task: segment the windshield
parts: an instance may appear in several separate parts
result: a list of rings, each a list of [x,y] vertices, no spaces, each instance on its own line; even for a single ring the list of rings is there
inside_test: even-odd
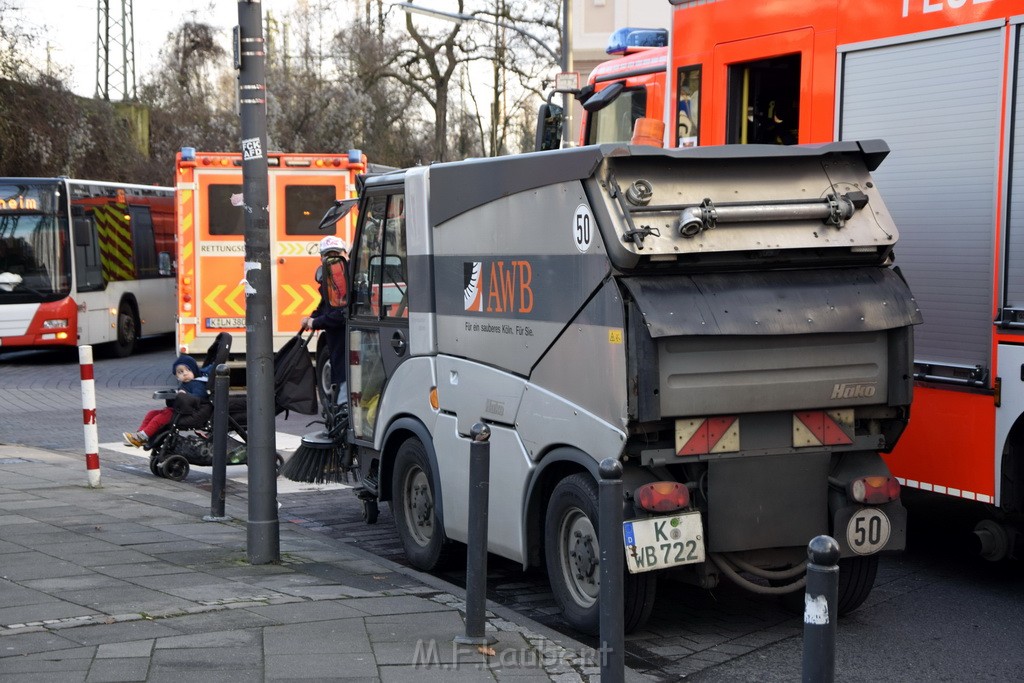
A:
[[[68,237],[65,214],[61,206],[60,184],[55,183],[26,183],[0,180],[0,303],[27,303],[56,300],[70,294],[70,264],[67,254]]]

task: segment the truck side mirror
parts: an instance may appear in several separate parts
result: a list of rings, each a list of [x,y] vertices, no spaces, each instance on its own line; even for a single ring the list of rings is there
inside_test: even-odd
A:
[[[540,107],[538,115],[535,146],[536,151],[554,150],[559,149],[561,144],[562,128],[564,124],[564,113],[562,107],[549,103],[545,103]]]
[[[589,112],[595,112],[609,105],[617,98],[624,88],[623,82],[616,82],[611,84],[587,99],[582,104],[583,108]]]
[[[345,217],[358,202],[358,199],[345,199],[343,200],[335,200],[334,204],[329,208],[321,220],[318,227],[321,231],[334,226],[340,220]]]

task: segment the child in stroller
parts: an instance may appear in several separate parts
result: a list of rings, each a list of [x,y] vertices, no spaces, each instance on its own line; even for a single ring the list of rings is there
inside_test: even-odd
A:
[[[174,399],[173,417],[164,429],[149,438],[150,468],[154,475],[181,482],[187,475],[191,466],[212,466],[214,438],[212,424],[215,383],[210,376],[218,365],[226,363],[229,357],[232,338],[230,334],[221,331],[207,351],[200,371],[208,381],[210,400],[196,402],[166,390],[154,392],[154,398]],[[316,396],[315,375],[307,350],[308,339],[303,340],[300,332],[275,354],[275,415],[289,409],[306,414],[316,414]],[[247,403],[245,394],[227,396],[228,447],[227,464],[243,464],[247,463],[246,450]],[[277,467],[281,466],[283,459],[277,455]]]
[[[172,374],[179,380],[175,396],[167,400],[167,407],[148,411],[136,432],[123,432],[126,445],[141,447],[148,442],[150,435],[154,435],[173,420],[174,404],[179,403],[197,409],[201,403],[208,403],[207,377],[202,376],[198,365],[194,358],[183,354],[176,359],[172,366]]]

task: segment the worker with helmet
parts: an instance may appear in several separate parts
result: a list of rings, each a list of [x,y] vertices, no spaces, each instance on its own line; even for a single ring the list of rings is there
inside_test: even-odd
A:
[[[321,299],[316,309],[301,321],[301,329],[325,330],[330,355],[330,369],[331,383],[340,390],[345,381],[346,349],[346,309],[348,301],[347,273],[348,267],[348,248],[344,240],[336,236],[330,235],[320,240],[319,249],[322,263],[318,268],[315,276],[318,283]]]

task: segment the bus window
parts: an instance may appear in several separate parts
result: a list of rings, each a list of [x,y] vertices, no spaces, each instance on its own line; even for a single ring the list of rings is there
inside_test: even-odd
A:
[[[130,225],[137,278],[141,279],[159,277],[156,252],[152,217],[148,207],[129,206]]]
[[[73,231],[75,247],[75,263],[77,279],[77,291],[82,292],[103,290],[106,286],[106,282],[103,277],[99,246],[99,238],[95,221],[93,216],[89,214],[84,216],[73,216]]]
[[[699,105],[701,86],[701,65],[680,68],[677,91],[678,95],[677,116],[677,138],[679,147],[692,147],[698,145],[700,112]]]
[[[337,191],[334,185],[290,185],[285,187],[285,235],[320,235],[319,222],[324,213],[334,202],[337,197]]]
[[[615,100],[605,108],[588,113],[588,123],[587,144],[599,144],[613,142],[627,142],[632,139],[634,123],[637,119],[646,116],[647,98],[647,89],[642,87],[623,90]]]
[[[726,142],[732,144],[796,144],[799,116],[800,54],[793,54],[778,57],[730,65],[728,71],[728,96]]]

